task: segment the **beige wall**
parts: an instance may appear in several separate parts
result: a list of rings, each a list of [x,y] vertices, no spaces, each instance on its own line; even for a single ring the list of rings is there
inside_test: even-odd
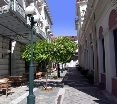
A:
[[[103,28],[104,43],[105,49],[105,59],[106,73],[105,72],[106,78],[106,90],[111,93],[112,91],[112,78],[115,77],[115,71],[116,69],[115,64],[115,60],[114,45],[114,39],[113,34],[111,30],[109,30],[109,17],[110,13],[112,10],[112,9],[116,8],[113,6],[112,8],[112,4],[111,1],[108,0],[108,1],[105,8],[101,9],[103,10],[98,13],[99,14],[100,12],[100,18],[98,15],[97,24],[96,22],[97,26],[97,32],[98,44],[98,48],[99,64],[99,71],[101,75],[103,69],[102,65],[103,67],[102,63],[103,64],[101,61],[103,60],[101,59],[102,57],[101,54],[102,56],[101,50],[103,50],[99,47],[101,47],[99,39],[99,27],[102,26]]]
[[[115,77],[115,69],[116,71],[115,62],[114,44],[113,30],[109,30],[109,16],[111,11],[117,7],[116,4],[114,7],[111,0],[106,0],[106,3],[105,0],[101,0],[97,2],[96,1],[98,0],[96,0],[94,1],[96,5],[91,8],[91,13],[90,11],[87,18],[86,16],[85,26],[80,30],[83,30],[80,35],[79,38],[79,43],[82,50],[79,50],[79,54],[81,59],[79,59],[81,66],[89,69],[90,71],[92,68],[92,62],[93,64],[92,56],[93,52],[94,54],[94,69],[95,81],[97,82],[101,82],[100,75],[102,72],[103,74],[103,63],[102,59],[103,57],[102,52],[102,48],[101,43],[99,37],[99,29],[101,25],[103,28],[104,45],[105,51],[105,59],[106,73],[105,71],[106,79],[106,90],[111,93],[112,91],[112,78]],[[92,34],[92,45],[91,43],[90,34]],[[86,64],[87,58],[88,55],[88,64]],[[87,50],[88,50],[88,54],[84,51]],[[86,46],[86,42],[84,41],[87,41],[87,47],[84,46]],[[91,47],[93,47],[93,50],[91,50]],[[95,20],[94,17],[94,12],[95,14]],[[116,26],[115,28],[117,28]],[[96,45],[97,43],[97,47]]]

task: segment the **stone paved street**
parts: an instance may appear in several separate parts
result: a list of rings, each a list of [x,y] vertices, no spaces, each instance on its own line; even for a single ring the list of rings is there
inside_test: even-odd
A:
[[[14,100],[26,93],[28,92],[28,87],[27,86],[24,86],[20,87],[15,87],[11,88],[11,91],[10,91],[8,96],[6,97],[5,93],[4,96],[2,93],[0,96],[0,104],[15,104],[15,103]],[[13,101],[14,103],[12,103]]]
[[[63,102],[62,104],[114,104],[105,97],[101,90],[94,86],[87,83],[87,80],[75,69],[71,68],[66,75],[63,81],[65,85],[65,92]]]
[[[53,90],[51,91],[45,91],[41,89],[37,89],[34,93],[36,98],[35,104],[55,104],[55,100],[58,92],[59,90],[59,88],[53,88]],[[27,104],[27,97],[24,99],[19,103],[17,104]]]
[[[63,85],[61,81],[62,81],[62,78],[58,79],[48,79],[48,86],[51,86],[52,88],[52,90],[46,91],[43,89],[43,85],[45,85],[46,79],[34,80],[35,82],[34,94],[36,98],[35,100],[35,104],[55,104],[55,102],[57,102],[58,97],[57,95],[61,87],[62,90],[63,86]],[[7,97],[6,96],[5,94],[0,93],[0,104],[27,104],[27,97],[29,93],[29,91],[27,90],[29,90],[27,86],[26,85],[24,86],[16,87],[12,87],[10,92],[9,90],[9,93]],[[66,71],[65,70],[63,74],[62,72],[62,76],[65,76]]]
[[[52,79],[48,79],[48,86],[52,86],[54,88],[50,91],[45,91],[41,89],[43,88],[42,85],[41,86],[40,82],[45,83],[45,79],[40,80],[35,80],[35,83],[39,86],[34,89],[34,93],[36,97],[36,103],[34,104],[116,104],[107,99],[106,97],[102,92],[102,91],[95,86],[92,85],[88,83],[87,79],[84,78],[76,69],[72,68],[70,68],[67,73],[67,75],[65,71],[62,74],[63,78],[64,77],[62,83],[61,80],[63,79],[58,79],[54,80]],[[1,95],[0,100],[0,104],[26,104],[28,92],[28,87],[26,86],[21,86],[23,87],[12,88],[11,93],[10,93],[7,98],[5,95]],[[63,88],[63,84],[64,82],[64,86]],[[65,77],[63,76],[65,75]],[[7,100],[4,100],[5,99]]]

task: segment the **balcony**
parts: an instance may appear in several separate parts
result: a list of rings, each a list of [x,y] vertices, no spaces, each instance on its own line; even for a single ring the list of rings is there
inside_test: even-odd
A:
[[[0,14],[4,14],[10,12],[12,12],[12,14],[16,14],[16,15],[21,17],[25,23],[26,21],[25,14],[25,10],[24,9],[20,4],[18,1],[15,0],[13,1],[6,2],[8,3],[0,7]]]
[[[75,18],[75,29],[78,30],[78,18]]]
[[[49,24],[47,23],[46,22],[45,28],[48,29],[50,28]]]
[[[30,34],[30,26],[27,25],[27,21],[25,17],[25,12],[23,8],[18,2],[14,0],[15,1],[12,1],[6,2],[6,4],[0,7],[0,34],[4,36],[15,40],[18,41],[25,43],[27,43],[29,39],[28,35]]]
[[[88,0],[77,0],[78,3],[83,2],[88,2]]]
[[[7,0],[0,0],[0,7],[8,4],[9,1]]]
[[[47,39],[46,34],[41,30],[39,26],[35,26],[34,28],[35,28],[37,35],[39,37],[42,39]],[[37,38],[37,39],[38,39],[39,38]]]
[[[51,33],[51,30],[49,29],[47,29],[48,34]]]
[[[30,25],[27,24],[27,19],[25,15],[25,11],[23,7],[22,7],[18,1],[14,0],[12,1],[3,3],[6,5],[1,6],[0,9],[0,34],[4,36],[20,42],[23,43],[29,43],[30,39],[31,30]],[[34,34],[34,38],[36,41],[37,37],[36,35],[38,35],[37,33],[35,36]],[[3,1],[5,0],[1,0]]]
[[[38,8],[39,7],[42,6],[43,3],[42,0],[38,0],[37,3]]]

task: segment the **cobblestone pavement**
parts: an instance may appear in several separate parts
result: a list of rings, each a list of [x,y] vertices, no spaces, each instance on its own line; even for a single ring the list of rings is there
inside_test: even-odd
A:
[[[35,102],[35,104],[55,104],[56,98],[57,100],[57,95],[59,91],[59,89],[63,87],[63,86],[60,80],[49,80],[48,83],[48,85],[52,86],[52,89],[48,90],[49,91],[43,90],[45,89],[41,86],[43,85],[39,85],[38,87],[34,88]],[[0,104],[27,104],[27,98],[29,91],[28,92],[28,87],[26,86],[22,86],[20,87],[15,87],[11,88],[11,91],[10,91],[8,96],[6,98],[6,95],[1,93],[0,96]],[[39,82],[41,81],[37,82],[35,83],[41,83]],[[45,80],[43,83],[45,84]]]
[[[49,84],[54,88],[50,91],[43,91],[41,87],[42,87],[43,86],[39,85],[40,87],[37,87],[34,93],[36,97],[36,103],[34,104],[55,104],[55,101],[56,99],[58,102],[58,96],[57,98],[58,92],[59,92],[61,87],[62,87],[61,84],[64,83],[65,94],[61,95],[64,97],[60,98],[63,102],[62,104],[115,104],[113,103],[107,99],[101,91],[101,90],[94,86],[90,84],[88,84],[87,79],[84,78],[78,71],[73,68],[70,68],[70,71],[69,69],[66,75],[65,74],[67,72],[63,73],[63,77],[64,76],[62,83],[60,78],[57,82],[57,80],[48,80]],[[0,104],[26,104],[28,92],[28,87],[26,86],[21,86],[23,87],[12,88],[11,93],[10,93],[7,98],[5,95],[0,95]],[[36,84],[41,83],[37,81]],[[45,83],[44,79],[42,82]],[[62,103],[56,103],[56,104],[60,104]]]
[[[89,85],[87,81],[76,69],[72,68],[71,68],[68,72],[64,78],[63,82],[64,82],[65,87],[63,88],[65,88],[65,92],[63,102],[62,104],[114,104],[105,97],[101,90],[94,86],[90,84]]]
[[[1,94],[0,97],[0,104],[12,104],[9,102],[11,102],[15,99],[16,99],[22,95],[23,94],[27,92],[28,90],[27,86],[23,86],[21,87],[16,87],[18,88],[14,87],[10,89],[12,90],[10,91],[8,96],[6,98],[6,95]]]
[[[45,91],[41,89],[38,89],[34,92],[35,98],[36,96],[35,100],[35,104],[55,104],[55,100],[58,92],[59,90],[59,88],[53,88],[53,89],[49,91]],[[17,104],[27,104],[27,97],[24,99],[19,103]]]
[[[57,102],[58,97],[57,95],[60,90],[60,88],[63,88],[63,85],[61,81],[62,81],[62,78],[58,79],[48,79],[48,86],[51,86],[52,88],[52,90],[46,91],[42,88],[44,88],[43,85],[45,85],[46,79],[37,80],[33,80],[35,81],[34,96],[35,94],[35,104],[55,104],[56,100]],[[29,90],[27,86],[21,86],[19,87],[12,87],[10,92],[9,93],[9,94],[6,98],[6,95],[2,93],[0,93],[0,104],[27,104],[27,97],[29,93],[28,89]],[[63,72],[65,73],[61,73],[62,77],[65,76],[66,71]]]

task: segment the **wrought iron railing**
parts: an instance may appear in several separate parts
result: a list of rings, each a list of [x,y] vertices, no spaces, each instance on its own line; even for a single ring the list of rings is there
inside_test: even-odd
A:
[[[8,12],[10,10],[15,11],[13,12],[19,13],[24,19],[25,17],[25,11],[23,7],[18,3],[19,2],[15,0],[11,0],[8,2],[7,0],[7,4],[1,7],[0,8],[0,14]]]
[[[16,1],[16,11],[20,13],[20,15],[24,17],[25,19],[25,11],[21,5]]]
[[[11,9],[16,12],[18,12],[21,16],[25,18],[25,11],[23,7],[17,2],[19,1],[14,0],[12,1],[10,1],[10,9]]]

